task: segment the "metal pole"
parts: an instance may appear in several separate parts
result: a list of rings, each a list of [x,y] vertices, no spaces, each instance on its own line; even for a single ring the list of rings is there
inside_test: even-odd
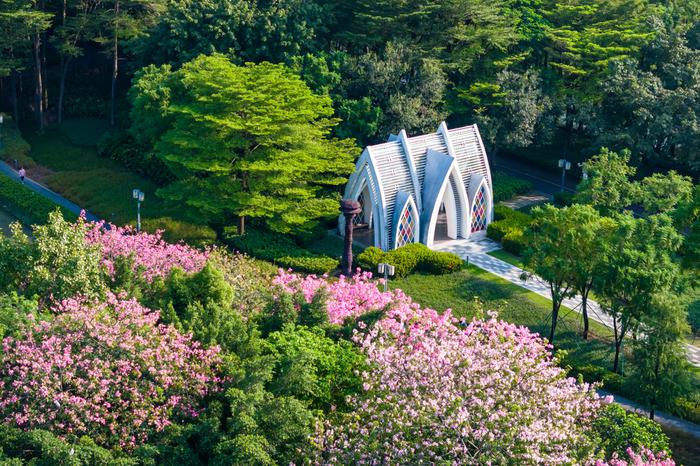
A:
[[[141,223],[140,210],[141,202],[139,201],[137,201],[137,232],[140,232],[141,228]]]
[[[561,187],[560,191],[563,192],[564,192],[565,182],[566,168],[565,163],[564,166],[562,168]]]

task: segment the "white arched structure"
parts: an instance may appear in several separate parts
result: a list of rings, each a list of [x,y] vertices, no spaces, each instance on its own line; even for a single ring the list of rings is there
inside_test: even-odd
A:
[[[473,239],[482,237],[488,224],[493,219],[492,181],[486,153],[476,125],[449,130],[443,121],[436,133],[409,138],[404,130],[385,143],[366,147],[356,164],[356,169],[347,183],[344,198],[358,200],[364,206],[356,222],[358,229],[367,229],[367,235],[373,244],[385,250],[390,250],[411,242],[420,242],[430,246],[434,246],[439,219],[445,223],[446,239]],[[344,216],[339,216],[339,231],[344,233]]]

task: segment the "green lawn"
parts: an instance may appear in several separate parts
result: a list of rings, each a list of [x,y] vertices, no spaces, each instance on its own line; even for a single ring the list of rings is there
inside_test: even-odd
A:
[[[38,171],[40,179],[47,184],[50,188],[97,215],[109,221],[122,224],[134,221],[136,216],[136,206],[131,196],[132,188],[138,188],[146,193],[146,199],[142,206],[142,218],[151,218],[167,216],[178,218],[177,208],[168,207],[155,194],[157,185],[126,169],[114,161],[99,156],[94,145],[107,127],[104,123],[98,120],[82,120],[77,121],[70,120],[60,126],[53,126],[46,129],[42,136],[31,130],[24,131],[24,137],[31,146],[30,156],[39,165],[46,168],[49,172]],[[31,169],[30,176],[35,176]]]
[[[498,311],[500,318],[510,322],[525,326],[543,335],[549,335],[551,302],[547,299],[475,267],[470,266],[452,274],[439,276],[420,274],[414,274],[404,279],[397,279],[390,282],[391,288],[400,288],[420,304],[441,311],[450,308],[457,317],[473,318],[480,309]],[[568,350],[573,358],[610,369],[612,368],[613,351],[611,330],[596,322],[591,321],[591,338],[587,341],[582,340],[581,335],[582,323],[580,314],[562,307],[554,342],[558,349]]]
[[[522,258],[502,249],[492,251],[487,254],[491,256],[501,260],[515,266],[521,268],[525,268],[523,263]]]

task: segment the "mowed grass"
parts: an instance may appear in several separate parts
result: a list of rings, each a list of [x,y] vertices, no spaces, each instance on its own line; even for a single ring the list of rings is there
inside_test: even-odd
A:
[[[455,316],[471,319],[482,310],[498,312],[500,318],[519,325],[523,325],[544,336],[548,336],[551,323],[551,301],[545,298],[473,266],[468,266],[453,274],[437,276],[422,274],[414,274],[404,279],[390,280],[390,286],[402,290],[423,306],[441,311],[450,308]],[[573,358],[606,368],[611,370],[613,357],[612,330],[591,320],[591,339],[583,340],[581,336],[582,320],[580,314],[562,307],[553,344],[558,349],[566,350]]]
[[[168,206],[154,194],[158,187],[148,180],[128,170],[112,160],[99,156],[94,144],[107,126],[98,122],[88,123],[84,121],[76,123],[68,120],[62,127],[54,126],[47,128],[42,136],[31,130],[25,131],[24,137],[31,146],[30,156],[39,165],[49,170],[42,180],[53,190],[105,220],[119,224],[125,224],[136,220],[136,206],[131,194],[134,188],[138,188],[146,193],[146,199],[142,206],[142,218],[153,218],[165,216],[178,217],[176,208]]]
[[[515,266],[521,268],[525,268],[521,257],[515,255],[503,249],[493,251],[486,253],[489,255],[496,258]]]

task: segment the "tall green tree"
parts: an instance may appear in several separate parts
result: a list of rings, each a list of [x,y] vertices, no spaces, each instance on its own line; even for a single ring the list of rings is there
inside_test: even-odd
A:
[[[573,284],[570,280],[570,265],[567,254],[578,246],[572,241],[574,236],[569,233],[570,224],[566,209],[559,209],[549,204],[542,207],[533,208],[533,222],[525,231],[524,236],[527,247],[523,255],[526,266],[530,269],[548,284],[552,301],[552,311],[549,341],[553,342],[562,301],[573,294]]]
[[[591,205],[604,215],[609,216],[629,208],[634,201],[639,198],[639,186],[631,179],[635,174],[637,169],[629,164],[630,153],[627,149],[618,154],[603,147],[600,153],[592,157],[584,163],[583,170],[586,175],[577,188],[577,192],[574,198],[577,202]]]
[[[120,68],[120,61],[122,53],[122,42],[136,38],[146,33],[148,27],[152,25],[161,12],[165,4],[164,0],[107,0],[101,9],[99,20],[101,24],[95,40],[103,45],[106,53],[110,58],[111,62],[110,109],[110,122],[113,127],[116,123],[117,95],[117,87]]]
[[[565,138],[563,150],[565,159],[574,133],[584,126],[590,112],[584,110],[599,101],[602,95],[600,85],[605,78],[610,64],[630,57],[638,58],[641,48],[653,37],[646,23],[647,16],[651,13],[648,3],[644,0],[545,0],[542,7],[543,15],[547,21],[546,38],[542,45],[546,65],[553,73],[552,88],[562,120]]]
[[[239,218],[239,233],[245,233],[245,217],[259,218],[275,231],[286,232],[310,229],[322,217],[336,213],[338,197],[334,189],[344,183],[352,169],[356,149],[352,141],[332,139],[329,134],[338,121],[334,118],[330,98],[314,94],[298,75],[285,66],[266,63],[237,66],[224,56],[216,54],[211,56],[201,56],[174,72],[167,66],[146,68],[138,74],[130,94],[132,101],[133,135],[142,138],[151,136],[157,154],[179,179],[158,192],[164,198],[179,202],[209,219],[233,214]]]
[[[41,58],[42,42],[43,33],[51,26],[52,15],[44,10],[44,2],[37,0],[3,0],[0,4],[0,32],[2,32],[3,42],[0,46],[0,77],[11,75],[13,110],[15,121],[18,121],[17,82],[17,72],[23,70],[26,66],[26,61],[31,55],[34,71],[34,100],[33,105],[39,129],[43,130],[45,122],[44,87],[46,86],[44,68]]]
[[[679,282],[679,268],[672,256],[678,249],[681,243],[681,238],[674,227],[671,218],[663,214],[637,219],[628,213],[616,217],[618,227],[610,246],[604,263],[595,279],[594,290],[603,310],[613,318],[615,353],[613,371],[620,371],[619,357],[624,339],[630,331],[635,331],[642,320],[650,310],[653,297],[657,294],[670,290]]]
[[[89,0],[62,0],[58,14],[59,20],[53,35],[53,41],[59,53],[59,90],[57,108],[57,119],[59,124],[63,121],[63,115],[66,81],[70,65],[74,59],[84,54],[83,44],[95,38],[99,24],[99,10],[102,3]]]
[[[639,392],[650,409],[650,418],[654,419],[656,409],[660,407],[668,407],[677,396],[688,392],[690,385],[690,368],[685,351],[684,336],[688,333],[687,312],[683,303],[671,293],[662,293],[654,296],[648,312],[644,314],[641,320],[640,333],[634,344],[635,378]]]

